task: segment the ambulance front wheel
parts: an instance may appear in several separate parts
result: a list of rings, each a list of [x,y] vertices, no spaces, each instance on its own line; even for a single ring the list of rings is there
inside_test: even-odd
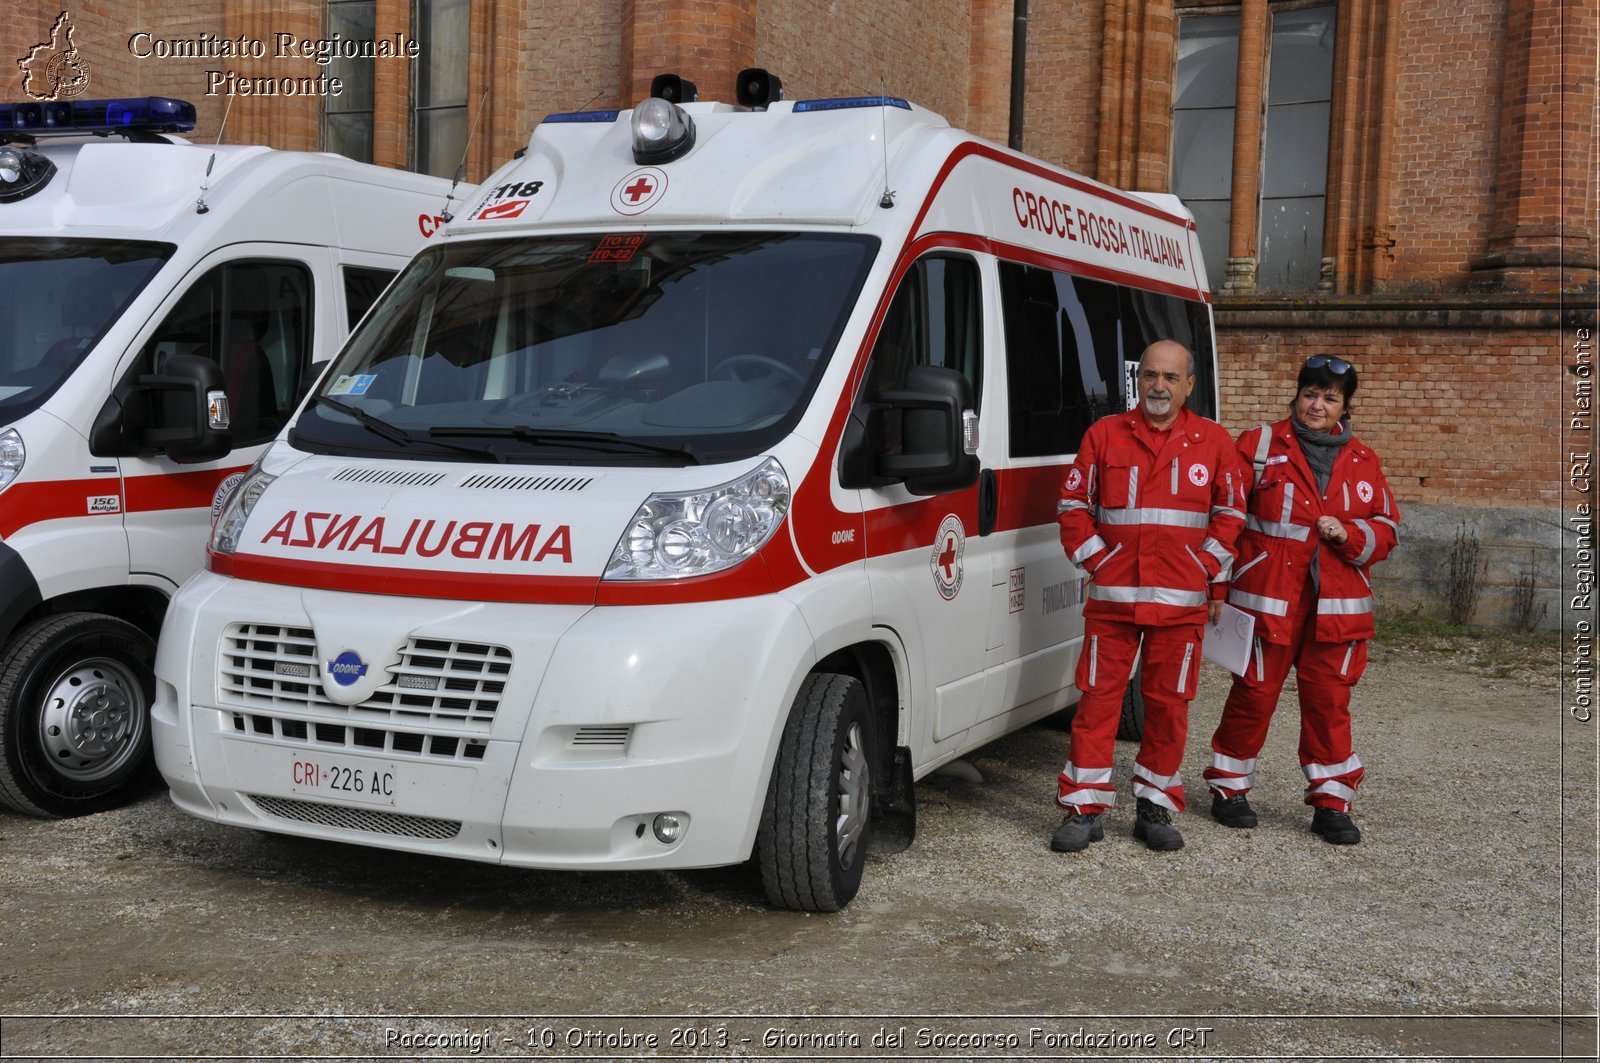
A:
[[[835,674],[812,674],[803,683],[786,724],[763,810],[756,845],[762,879],[769,902],[780,908],[825,912],[841,910],[859,889],[868,845],[873,756],[873,733],[865,689],[854,677]]]
[[[151,779],[153,770],[149,715],[154,685],[152,666],[156,649],[151,639],[133,625],[107,616],[79,613],[48,617],[20,630],[0,660],[0,803],[26,814],[44,817],[74,816],[105,810],[124,802]]]
[[[1117,740],[1136,741],[1142,739],[1145,715],[1145,705],[1142,690],[1141,668],[1136,667],[1130,679],[1125,694],[1118,726]]]

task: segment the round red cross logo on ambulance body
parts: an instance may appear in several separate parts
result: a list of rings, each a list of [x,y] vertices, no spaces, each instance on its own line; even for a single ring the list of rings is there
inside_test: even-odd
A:
[[[943,519],[937,533],[934,548],[930,557],[930,566],[937,591],[944,600],[953,600],[960,591],[963,579],[963,558],[965,539],[964,529],[960,517],[951,513]]]
[[[616,184],[611,194],[611,204],[614,210],[623,215],[635,215],[643,212],[659,201],[667,186],[667,174],[657,167],[645,167],[631,172]]]

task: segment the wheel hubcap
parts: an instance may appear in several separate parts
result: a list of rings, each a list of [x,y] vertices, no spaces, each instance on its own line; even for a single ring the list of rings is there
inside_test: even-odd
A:
[[[840,756],[838,783],[838,810],[836,825],[839,863],[842,868],[850,868],[856,859],[868,820],[869,804],[869,771],[859,723],[852,723],[846,733]]]
[[[81,781],[94,780],[117,770],[135,749],[143,727],[144,696],[136,677],[122,664],[106,657],[82,661],[61,674],[45,691],[40,719],[41,744],[55,771]]]

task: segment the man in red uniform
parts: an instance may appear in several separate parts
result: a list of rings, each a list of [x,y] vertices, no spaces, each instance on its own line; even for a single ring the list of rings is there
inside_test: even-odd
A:
[[[1183,408],[1194,385],[1194,358],[1183,344],[1164,339],[1151,344],[1141,355],[1137,386],[1139,408],[1103,418],[1089,428],[1063,485],[1058,509],[1062,543],[1071,561],[1089,571],[1083,648],[1075,678],[1082,695],[1072,725],[1069,758],[1058,779],[1058,803],[1070,813],[1050,839],[1054,850],[1075,852],[1104,837],[1100,817],[1117,799],[1111,781],[1115,734],[1132,668],[1142,646],[1145,727],[1131,786],[1138,803],[1133,835],[1154,850],[1176,850],[1184,842],[1170,815],[1185,808],[1180,770],[1187,733],[1187,706],[1196,693],[1203,624],[1219,612],[1244,518],[1237,450],[1224,428]]]

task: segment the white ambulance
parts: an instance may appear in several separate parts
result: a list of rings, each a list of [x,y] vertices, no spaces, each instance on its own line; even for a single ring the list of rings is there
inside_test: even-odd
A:
[[[324,155],[235,146],[201,147],[169,134],[194,128],[193,106],[165,98],[0,104],[0,779],[0,803],[30,815],[70,815],[106,808],[155,781],[148,720],[156,636],[170,596],[204,563],[206,536],[225,486],[239,479],[287,420],[310,384],[313,360],[329,360],[357,318],[439,224],[449,183]],[[231,416],[231,432],[213,430],[211,416]]]
[[[769,900],[787,908],[837,910],[857,892],[869,838],[909,841],[915,779],[999,736],[1073,703],[1085,581],[1063,555],[1055,520],[1060,480],[1086,426],[1126,405],[1129,365],[1157,337],[1189,343],[1201,364],[1197,410],[1216,408],[1210,300],[1190,215],[1173,197],[1122,193],[953,129],[939,116],[892,97],[784,101],[760,90],[777,80],[748,71],[738,105],[669,101],[673,81],[632,110],[555,114],[385,293],[293,423],[223,504],[204,571],[176,596],[161,637],[155,715],[157,761],[179,807],[200,817],[255,829],[532,868],[668,870],[758,860]]]

